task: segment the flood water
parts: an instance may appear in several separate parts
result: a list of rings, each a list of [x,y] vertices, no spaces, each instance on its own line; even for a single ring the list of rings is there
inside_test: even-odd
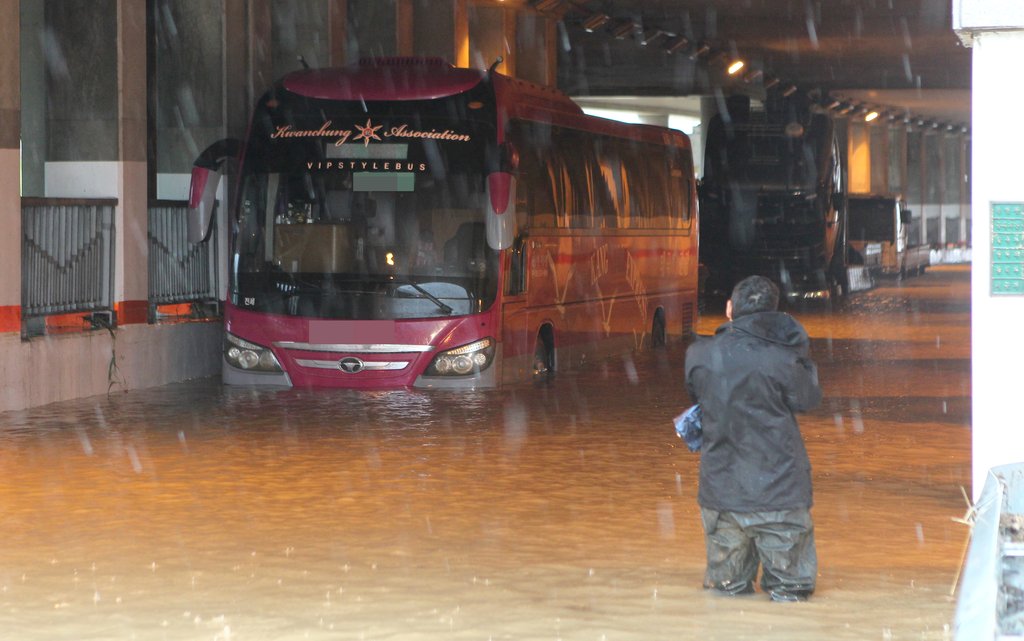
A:
[[[727,599],[701,589],[704,549],[696,500],[698,456],[688,452],[672,430],[671,418],[688,404],[682,378],[684,345],[595,363],[587,372],[560,375],[548,388],[526,386],[479,392],[252,391],[205,380],[0,414],[0,639],[315,640],[696,640],[951,639],[955,583],[969,530],[952,519],[963,516],[970,491],[970,275],[968,267],[937,267],[917,278],[857,294],[837,312],[795,311],[811,335],[826,399],[800,421],[813,465],[820,574],[816,595],[808,603],[774,604],[763,593]],[[710,333],[723,318],[712,313],[701,320],[700,333]]]

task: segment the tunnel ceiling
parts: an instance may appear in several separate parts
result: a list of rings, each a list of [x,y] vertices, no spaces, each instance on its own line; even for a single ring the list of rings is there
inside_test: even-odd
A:
[[[824,97],[837,97],[850,104],[871,105],[951,123],[970,124],[971,52],[961,45],[951,26],[952,0],[532,0],[534,9],[559,17],[559,83],[562,89],[579,96],[639,95],[643,96],[704,95],[718,91],[757,94],[775,79],[780,82],[768,91],[777,91],[794,84],[800,90]],[[730,78],[723,68],[736,57],[747,62],[744,71]]]

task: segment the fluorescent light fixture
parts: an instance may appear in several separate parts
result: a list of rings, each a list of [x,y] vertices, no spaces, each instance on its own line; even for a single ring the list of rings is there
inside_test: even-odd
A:
[[[667,42],[665,48],[668,53],[674,53],[685,48],[689,45],[689,40],[683,36],[678,36]]]
[[[643,46],[647,46],[656,42],[667,35],[666,32],[659,29],[654,30],[644,34],[640,44]]]
[[[746,64],[741,60],[736,60],[730,64],[727,70],[729,75],[734,75],[740,71]]]
[[[871,122],[879,117],[879,112],[874,110],[868,112],[864,117],[865,122]]]
[[[612,30],[612,35],[617,39],[623,39],[634,32],[635,28],[635,23],[631,20],[628,19],[623,21],[614,28]]]
[[[589,33],[593,32],[605,25],[610,19],[610,17],[602,13],[594,13],[583,21],[582,24],[583,29]]]
[[[563,0],[538,0],[533,4],[533,8],[538,11],[549,11],[558,8],[562,5]]]

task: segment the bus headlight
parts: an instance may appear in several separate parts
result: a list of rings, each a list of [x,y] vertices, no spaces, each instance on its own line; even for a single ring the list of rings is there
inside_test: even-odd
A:
[[[279,372],[283,371],[272,351],[264,347],[244,340],[227,332],[224,353],[227,361],[230,365],[239,369],[251,371],[274,372]]]
[[[437,355],[426,370],[424,375],[457,376],[462,376],[481,371],[490,366],[494,359],[495,349],[495,342],[490,338],[485,338],[469,344],[445,351]]]

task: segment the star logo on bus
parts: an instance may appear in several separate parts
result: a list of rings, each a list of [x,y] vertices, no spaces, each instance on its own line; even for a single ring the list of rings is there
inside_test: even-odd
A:
[[[371,140],[381,141],[382,139],[377,135],[377,131],[382,128],[382,125],[373,126],[371,121],[369,118],[365,126],[355,125],[355,128],[359,130],[360,134],[353,138],[353,141],[357,141],[361,139],[364,141],[364,146],[368,146]]]

